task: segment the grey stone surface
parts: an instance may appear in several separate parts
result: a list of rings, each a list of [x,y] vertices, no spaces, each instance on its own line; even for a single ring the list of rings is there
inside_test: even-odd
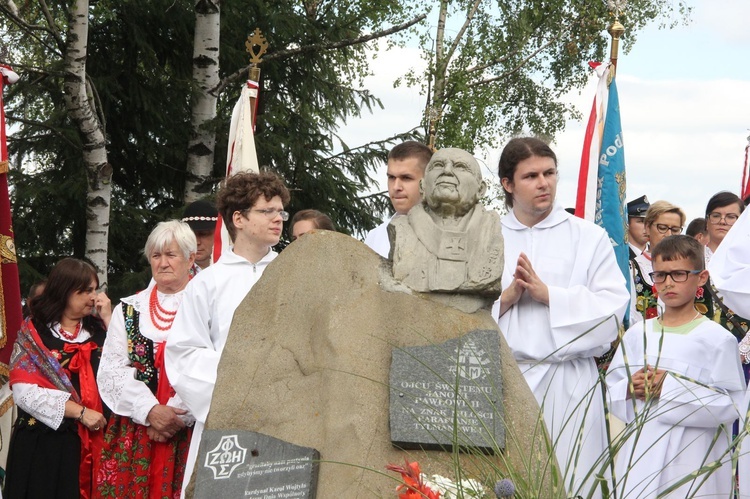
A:
[[[503,265],[503,243],[499,216],[493,211],[488,211],[478,202],[486,189],[478,162],[471,154],[461,149],[449,148],[437,151],[427,165],[424,178],[419,182],[424,201],[410,210],[407,216],[394,218],[388,228],[391,245],[390,258],[393,262],[393,277],[415,291],[423,293],[438,293],[442,302],[468,312],[491,306],[500,294]]]
[[[256,432],[226,429],[228,430],[208,430],[203,433],[196,468],[195,497],[208,498],[301,499],[316,499],[319,454],[315,449],[299,446]]]
[[[414,347],[394,348],[390,372],[390,428],[393,445],[403,449],[423,449],[452,451],[456,445],[463,451],[493,453],[506,447],[503,420],[500,348],[496,330],[480,330],[440,344]]]
[[[384,260],[356,239],[338,233],[323,231],[308,234],[289,245],[269,267],[236,311],[221,361],[206,428],[251,430],[318,450],[321,456],[318,486],[318,498],[391,498],[401,478],[383,470],[388,463],[403,464],[405,458],[418,461],[424,472],[456,478],[454,456],[445,452],[416,450],[406,451],[393,448],[389,428],[389,372],[393,349],[442,343],[475,330],[493,330],[499,343],[503,380],[503,399],[506,445],[503,455],[477,456],[462,454],[457,458],[467,477],[486,478],[488,468],[515,469],[524,480],[538,485],[539,497],[554,498],[549,485],[553,460],[537,403],[489,312],[482,310],[469,314],[413,294],[393,291],[392,275],[380,270]]]

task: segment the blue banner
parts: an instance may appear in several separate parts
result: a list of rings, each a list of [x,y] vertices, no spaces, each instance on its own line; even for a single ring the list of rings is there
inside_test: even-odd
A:
[[[614,249],[618,264],[625,278],[628,289],[630,285],[629,260],[629,248],[626,241],[627,227],[627,219],[625,206],[626,186],[626,177],[625,162],[619,101],[615,78],[610,82],[604,129],[602,133],[602,142],[598,164],[598,175],[595,222],[606,230]],[[624,321],[628,323],[627,313]]]

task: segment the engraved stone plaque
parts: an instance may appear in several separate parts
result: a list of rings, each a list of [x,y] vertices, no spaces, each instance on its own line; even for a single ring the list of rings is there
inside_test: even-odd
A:
[[[295,445],[260,433],[238,430],[212,430],[208,429],[204,431],[196,465],[197,471],[195,493],[195,497],[216,498],[295,499],[314,499],[316,494],[319,454],[315,449]]]
[[[393,348],[390,375],[390,422],[391,440],[394,446],[404,449],[451,450],[456,446],[463,450],[473,449],[488,453],[503,449],[505,444],[502,399],[502,381],[498,332],[490,330],[476,330],[456,339],[439,344],[415,347]]]

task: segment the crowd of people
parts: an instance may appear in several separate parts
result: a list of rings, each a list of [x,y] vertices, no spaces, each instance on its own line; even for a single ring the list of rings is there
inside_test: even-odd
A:
[[[737,483],[731,460],[737,447],[731,425],[743,416],[750,361],[748,321],[733,311],[750,315],[747,284],[732,278],[750,268],[750,256],[736,253],[750,235],[743,200],[725,191],[709,199],[704,218],[691,221],[684,236],[685,212],[667,201],[649,202],[645,195],[627,204],[631,267],[627,278],[618,266],[609,237],[601,227],[569,214],[556,200],[558,169],[556,154],[541,139],[513,138],[502,151],[498,168],[508,213],[500,220],[504,246],[502,293],[491,311],[542,411],[565,488],[570,494],[602,497],[600,483],[610,479],[621,497],[654,497],[667,491],[675,497],[731,497]],[[289,213],[284,210],[291,197],[281,178],[270,172],[237,174],[225,180],[214,203],[199,200],[186,208],[183,219],[160,222],[151,232],[143,250],[153,277],[144,291],[122,299],[113,311],[107,295],[98,292],[97,271],[83,260],[64,258],[28,296],[25,320],[12,354],[10,382],[19,413],[10,444],[4,496],[8,498],[85,497],[177,498],[185,495],[210,407],[219,363],[234,312],[274,258]],[[385,259],[393,255],[387,227],[422,203],[422,180],[433,153],[426,145],[409,141],[392,148],[387,161],[387,186],[395,215],[367,235],[365,243]],[[289,234],[292,242],[313,230],[335,230],[331,218],[315,210],[301,210],[292,217]],[[212,248],[218,216],[229,233],[233,246],[213,262]],[[463,178],[451,168],[442,168],[431,181],[458,191]],[[608,431],[605,406],[629,427],[616,441]],[[594,361],[620,340],[605,376]],[[739,483],[750,489],[750,463],[740,457]],[[722,273],[717,283],[706,269],[714,264]],[[613,476],[605,457],[618,453]],[[724,303],[724,289],[735,301]]]

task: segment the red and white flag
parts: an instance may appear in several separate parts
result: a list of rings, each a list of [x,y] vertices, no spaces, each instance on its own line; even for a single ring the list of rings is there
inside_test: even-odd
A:
[[[233,110],[229,134],[226,170],[226,177],[242,172],[259,172],[259,168],[254,138],[255,120],[259,90],[258,83],[248,79],[242,89],[240,97]],[[221,216],[219,215],[215,232],[212,258],[214,263],[218,260],[222,253],[230,248],[231,241]]]
[[[740,197],[743,201],[747,202],[750,197],[750,160],[749,156],[750,150],[750,136],[747,137],[748,143],[745,148],[745,153],[743,171],[741,189],[741,193]]]
[[[578,186],[575,210],[575,215],[590,221],[595,222],[598,179],[599,160],[608,103],[609,90],[608,85],[609,65],[598,62],[589,62],[590,66],[594,69],[599,79],[596,93],[586,128],[579,175]]]

